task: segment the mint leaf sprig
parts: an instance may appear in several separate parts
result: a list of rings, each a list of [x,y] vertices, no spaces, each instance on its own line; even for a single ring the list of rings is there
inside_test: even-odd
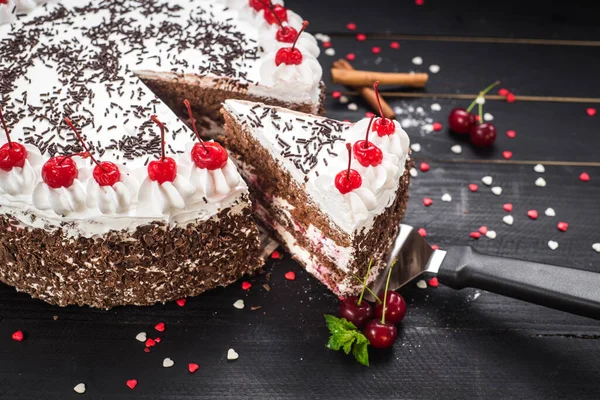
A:
[[[343,350],[347,355],[351,352],[356,360],[362,365],[369,366],[368,351],[369,340],[361,333],[353,323],[343,318],[338,318],[332,315],[327,315],[326,313],[325,318],[326,322],[331,335],[327,344],[328,348],[335,351]]]

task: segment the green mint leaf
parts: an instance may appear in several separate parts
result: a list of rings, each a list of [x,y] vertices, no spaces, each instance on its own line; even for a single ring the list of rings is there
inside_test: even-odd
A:
[[[331,334],[334,334],[347,331],[356,331],[357,327],[352,323],[343,318],[338,318],[332,315],[325,315],[326,322],[328,327]]]
[[[328,348],[335,351],[343,350],[347,355],[351,352],[357,361],[363,365],[367,366],[369,365],[368,354],[368,349],[369,341],[357,328],[352,322],[350,322],[343,318],[338,318],[332,315],[325,315],[326,322],[331,335],[327,344]]]
[[[355,342],[352,351],[353,355],[357,361],[361,364],[365,366],[369,366],[368,349],[369,342],[367,338],[360,332],[355,332]]]
[[[330,338],[327,347],[333,350],[339,350],[343,348],[344,352],[348,355],[351,350],[352,346],[356,338],[353,331],[348,331],[350,332],[345,332],[333,334]]]

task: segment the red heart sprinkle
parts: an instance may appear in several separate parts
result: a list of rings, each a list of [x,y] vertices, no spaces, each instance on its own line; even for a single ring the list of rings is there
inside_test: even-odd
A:
[[[508,89],[504,88],[502,88],[498,90],[498,95],[502,96],[504,97],[508,95],[509,93]]]
[[[515,138],[516,136],[516,131],[512,130],[508,130],[506,133],[506,135],[510,138]]]
[[[431,248],[434,250],[438,250],[439,248],[439,246],[437,245],[431,245]]]
[[[430,165],[425,162],[421,162],[419,167],[422,172],[426,172],[430,170]]]
[[[330,48],[332,46],[331,42],[323,42],[323,46],[326,48]]]
[[[507,159],[508,159],[512,158],[513,154],[511,151],[505,151],[502,153],[504,158]]]
[[[145,343],[145,346],[148,347],[154,347],[156,345],[156,341],[151,338],[148,338]]]
[[[506,99],[508,103],[512,103],[516,101],[516,97],[513,93],[509,93],[506,98]]]
[[[399,42],[394,41],[390,43],[390,47],[393,49],[399,49],[400,47],[400,46]]]
[[[507,203],[503,205],[503,209],[508,212],[511,212],[513,209],[513,205],[511,203]]]
[[[597,112],[598,111],[594,108],[587,108],[586,111],[589,116],[595,116]]]
[[[282,258],[281,257],[280,253],[276,250],[274,250],[271,255],[271,258],[276,259]]]
[[[484,235],[488,232],[488,228],[486,226],[482,226],[477,230],[483,235]]]
[[[159,337],[157,337],[154,339],[156,343],[160,343],[161,342],[161,338]]]
[[[135,389],[138,383],[138,381],[134,379],[130,380],[127,380],[126,384],[131,390]]]
[[[150,353],[150,348],[146,347],[144,348],[144,352],[149,353]]]
[[[472,183],[468,185],[469,189],[473,192],[476,192],[478,189],[478,185],[473,183]]]
[[[535,210],[529,210],[527,213],[528,217],[529,217],[534,220],[538,218],[538,212]]]
[[[438,287],[439,285],[438,278],[436,277],[432,277],[428,282],[429,286],[434,287]]]
[[[12,335],[12,339],[19,342],[23,341],[24,337],[24,336],[23,332],[19,330],[19,331],[14,332]]]
[[[332,97],[335,99],[339,99],[342,95],[343,94],[339,91],[333,91],[332,93]]]
[[[185,305],[186,301],[186,300],[187,299],[184,298],[176,300],[176,302],[178,306],[183,307]]]
[[[195,363],[189,363],[188,365],[188,369],[190,373],[194,373],[199,369],[199,365]]]
[[[434,122],[432,125],[434,131],[440,131],[442,128],[442,124],[438,122]]]
[[[346,55],[346,59],[350,61],[356,60],[355,59],[356,57],[354,53],[350,53]]]
[[[475,239],[479,239],[481,237],[481,233],[479,232],[471,232],[470,235],[471,238]]]
[[[295,280],[296,277],[294,272],[293,271],[289,271],[285,274],[285,278],[288,280]]]
[[[557,227],[560,231],[565,232],[568,228],[568,223],[564,222],[559,222],[557,225]]]
[[[424,228],[419,228],[418,231],[419,235],[423,236],[421,237],[425,237],[427,236],[427,232],[426,231]]]
[[[424,206],[428,207],[433,204],[433,200],[430,198],[427,197],[423,199],[423,202]]]
[[[420,6],[424,5],[424,0],[415,0],[415,4],[418,6]]]
[[[375,47],[372,47],[372,52],[375,54],[379,54],[381,52],[381,48],[377,46],[373,46]]]
[[[362,33],[358,33],[356,37],[358,41],[365,41],[367,37],[366,36],[366,35]]]
[[[165,328],[165,324],[162,322],[159,323],[154,326],[155,330],[159,331],[160,332],[164,332]]]
[[[252,286],[252,284],[250,282],[244,281],[242,283],[242,289],[245,290],[249,290]]]
[[[584,182],[588,182],[590,179],[590,177],[588,173],[584,172],[580,174],[579,179]]]
[[[346,26],[348,30],[355,30],[356,28],[356,24],[351,22],[346,25]]]

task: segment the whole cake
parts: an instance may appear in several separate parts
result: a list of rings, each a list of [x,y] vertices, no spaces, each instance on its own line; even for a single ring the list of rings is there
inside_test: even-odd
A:
[[[258,229],[252,219],[247,187],[223,147],[213,142],[204,142],[176,116],[186,114],[195,130],[194,114],[202,134],[218,121],[220,103],[227,98],[254,99],[317,113],[321,107],[321,69],[315,58],[319,50],[313,37],[302,31],[302,20],[279,2],[199,0],[67,0],[43,5],[9,25],[0,26],[0,104],[3,110],[3,134],[0,161],[0,280],[32,295],[57,305],[79,304],[105,308],[125,304],[145,305],[190,296],[219,285],[225,285],[261,266]],[[283,62],[275,59],[279,47],[301,49],[304,57]]]
[[[363,286],[356,277],[364,277],[370,260],[375,260],[371,269],[369,283],[373,282],[384,268],[406,207],[409,182],[408,168],[409,138],[398,122],[383,118],[364,119],[354,124],[247,101],[226,100],[222,112],[225,118],[226,142],[238,161],[242,174],[248,181],[256,212],[263,224],[268,227],[306,269],[338,295],[345,296],[359,293]]]

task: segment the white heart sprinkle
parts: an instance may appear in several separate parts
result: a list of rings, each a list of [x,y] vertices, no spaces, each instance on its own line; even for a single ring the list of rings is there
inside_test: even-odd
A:
[[[145,332],[141,332],[137,334],[135,338],[140,342],[145,342],[147,340],[147,336]]]
[[[163,361],[163,367],[165,368],[169,368],[173,366],[174,365],[174,361],[173,360],[169,358],[165,358]]]
[[[233,305],[236,309],[240,309],[240,310],[244,308],[245,306],[245,304],[243,300],[242,299],[238,299]]]
[[[557,214],[555,214],[555,210],[552,208],[547,208],[545,211],[545,215],[549,217],[553,217]]]
[[[445,193],[441,198],[442,201],[447,202],[451,202],[452,200],[452,198],[450,194],[449,193]]]
[[[347,106],[349,110],[353,111],[357,111],[358,109],[358,108],[357,104],[353,103],[349,103],[351,104],[347,104],[349,105]]]
[[[329,56],[334,56],[335,54],[335,50],[332,48],[327,48],[324,53]]]
[[[315,39],[322,41],[324,39],[322,39],[325,35],[321,33],[315,33],[314,35]]]
[[[79,383],[74,387],[74,391],[77,393],[82,394],[86,391],[86,385],[83,383]]]
[[[485,185],[490,186],[492,184],[493,180],[494,179],[490,176],[484,176],[481,180]]]
[[[511,215],[507,215],[503,217],[503,222],[508,225],[512,225],[514,221],[514,217]]]
[[[486,237],[488,237],[490,239],[495,239],[496,237],[496,232],[492,230],[488,230],[486,233]]]
[[[347,96],[343,95],[341,97],[340,95],[339,101],[341,104],[345,104],[349,102],[349,100]]]
[[[423,63],[423,59],[422,58],[417,56],[412,59],[412,63],[416,65],[421,65]]]
[[[440,70],[440,66],[434,64],[429,67],[430,72],[434,74],[438,73]]]
[[[593,250],[594,250],[599,253],[600,253],[600,242],[598,243],[596,243],[592,244],[592,246]]]
[[[544,178],[540,177],[535,181],[535,185],[539,187],[544,187],[546,186],[546,182]]]
[[[427,133],[433,132],[433,125],[431,124],[424,124],[426,125],[422,125],[421,130]]]
[[[415,152],[419,152],[421,149],[421,145],[418,143],[414,143],[410,145],[411,149]]]
[[[230,360],[237,360],[239,357],[239,355],[234,349],[230,348],[227,353],[227,359]]]
[[[414,168],[414,167],[410,169],[410,173],[411,177],[416,177],[418,176],[418,172],[416,168]]]
[[[502,188],[498,186],[496,186],[491,188],[492,193],[493,193],[498,196],[501,195],[502,191]]]
[[[421,289],[426,289],[427,287],[427,282],[426,284],[425,280],[419,280],[418,282],[417,280],[416,286]]]
[[[557,242],[555,241],[550,240],[548,243],[548,247],[552,250],[556,250],[558,247],[559,246]]]
[[[545,167],[541,164],[536,164],[534,167],[534,171],[540,173],[544,173],[545,171]]]
[[[456,154],[461,154],[462,152],[462,147],[459,145],[455,145],[451,147],[451,151]]]
[[[494,119],[493,115],[489,113],[485,113],[483,117],[484,120],[487,121],[492,121]]]
[[[441,109],[441,105],[438,103],[433,103],[431,106],[431,110],[434,111],[440,111]]]
[[[485,98],[482,96],[478,96],[475,101],[477,105],[478,104],[483,105],[485,104]]]
[[[321,39],[319,40],[322,40],[324,42],[330,42],[331,40],[330,36],[323,34],[321,34]]]

